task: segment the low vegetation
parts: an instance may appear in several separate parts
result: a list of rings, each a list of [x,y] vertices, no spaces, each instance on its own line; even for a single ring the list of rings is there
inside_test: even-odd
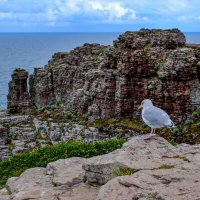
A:
[[[186,157],[178,155],[177,155],[172,158],[180,159],[184,161],[190,162]]]
[[[176,167],[173,165],[162,165],[156,169],[172,169]]]
[[[162,129],[159,131],[159,135],[162,137],[163,137],[169,141],[172,145],[176,146],[176,145],[181,143],[194,144],[200,144],[200,109],[198,109],[194,111],[191,116],[187,121],[180,125],[175,128],[169,129]]]
[[[119,167],[115,169],[114,168],[113,174],[115,177],[118,176],[133,175],[131,174],[135,173],[135,169],[134,169],[127,167]]]
[[[121,119],[113,118],[110,118],[106,119],[98,119],[91,123],[90,125],[98,128],[111,127],[109,128],[114,127],[112,128],[119,127],[132,129],[139,132],[143,131],[143,132],[148,130],[149,129],[145,126],[144,126],[142,122],[138,122],[128,119]]]
[[[53,146],[47,146],[39,149],[35,149],[30,152],[16,155],[11,157],[4,161],[0,162],[0,188],[4,187],[5,184],[8,178],[18,176],[28,168],[37,167],[44,167],[50,162],[71,157],[84,157],[86,158],[99,155],[105,154],[114,150],[121,147],[125,140],[119,139],[120,140],[114,139],[110,139],[112,140],[101,141],[93,143],[88,143],[77,141],[71,141],[63,143]]]

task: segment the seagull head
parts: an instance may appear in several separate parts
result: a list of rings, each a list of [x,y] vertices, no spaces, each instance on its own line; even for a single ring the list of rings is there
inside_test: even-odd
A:
[[[139,105],[138,110],[139,110],[143,108],[147,108],[148,107],[153,106],[153,104],[151,100],[150,99],[146,99],[142,101],[140,107]]]

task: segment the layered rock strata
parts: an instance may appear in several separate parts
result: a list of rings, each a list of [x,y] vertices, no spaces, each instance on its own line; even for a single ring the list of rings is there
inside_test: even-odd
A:
[[[87,159],[81,158],[76,158],[62,159],[48,164],[46,168],[32,168],[27,170],[18,177],[13,177],[8,180],[5,188],[0,191],[0,198],[8,200],[24,200],[28,199],[47,200],[107,200],[134,200],[132,199],[143,200],[153,199],[160,200],[169,200],[173,199],[180,200],[184,199],[191,200],[196,200],[200,198],[200,184],[199,180],[200,154],[200,145],[188,145],[182,144],[175,148],[165,140],[159,137],[149,140],[144,140],[144,136],[138,136],[133,138],[124,144],[122,148],[108,154]],[[118,177],[116,171],[126,169]],[[127,169],[132,169],[132,174],[126,175]]]
[[[132,32],[127,32],[119,36],[112,46],[105,46],[97,44],[86,44],[81,47],[78,47],[68,53],[56,53],[44,68],[35,69],[34,73],[30,77],[30,95],[32,106],[36,106],[40,108],[44,108],[55,103],[64,106],[65,110],[86,117],[90,120],[99,118],[122,117],[127,117],[134,116],[137,120],[139,116],[137,107],[143,99],[148,98],[152,99],[154,104],[161,107],[166,110],[177,123],[185,119],[194,109],[200,105],[199,98],[199,74],[197,62],[199,60],[194,49],[185,46],[185,36],[178,29],[164,30],[152,29],[154,30],[142,29],[140,31]],[[11,112],[11,104],[12,100],[7,106]],[[13,112],[18,112],[21,110],[16,108]],[[12,96],[12,91],[11,89],[8,96]],[[16,90],[20,90],[17,86]]]

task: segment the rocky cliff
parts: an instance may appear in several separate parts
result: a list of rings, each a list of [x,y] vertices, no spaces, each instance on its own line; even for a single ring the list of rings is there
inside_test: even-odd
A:
[[[9,87],[8,104],[8,111],[13,112],[20,112],[30,108],[27,106],[31,102],[32,107],[44,108],[56,103],[64,107],[65,111],[71,112],[86,117],[90,120],[99,118],[122,117],[128,117],[133,116],[137,119],[139,115],[137,107],[145,97],[153,100],[154,104],[165,109],[177,123],[185,119],[191,112],[196,107],[200,105],[200,90],[198,64],[199,59],[194,48],[186,47],[184,35],[178,29],[164,30],[155,30],[141,29],[140,31],[134,32],[127,32],[119,36],[117,40],[113,42],[113,46],[105,46],[97,44],[86,44],[71,51],[66,53],[56,53],[44,68],[37,68],[30,77],[30,101],[27,97],[25,76],[22,81],[14,75]],[[18,74],[20,78],[21,71],[20,70],[13,72]],[[18,80],[20,84],[15,84]]]
[[[132,138],[119,149],[105,155],[89,158],[76,158],[62,159],[48,164],[46,168],[41,167],[28,169],[18,177],[13,177],[8,180],[5,188],[0,191],[0,200],[25,200],[29,199],[46,200],[134,200],[147,200],[151,199],[158,200],[181,200],[185,199],[190,200],[195,200],[200,199],[200,176],[199,172],[200,162],[200,145],[188,145],[184,144],[174,147],[165,140],[159,137],[153,139],[148,141],[144,140],[143,136],[138,136]]]

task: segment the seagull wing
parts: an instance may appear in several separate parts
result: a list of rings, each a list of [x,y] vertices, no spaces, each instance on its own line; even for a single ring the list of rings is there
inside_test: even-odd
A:
[[[144,121],[147,121],[149,125],[156,126],[173,126],[173,123],[166,112],[163,110],[157,107],[153,106],[146,108],[142,114],[142,119],[143,117]]]

